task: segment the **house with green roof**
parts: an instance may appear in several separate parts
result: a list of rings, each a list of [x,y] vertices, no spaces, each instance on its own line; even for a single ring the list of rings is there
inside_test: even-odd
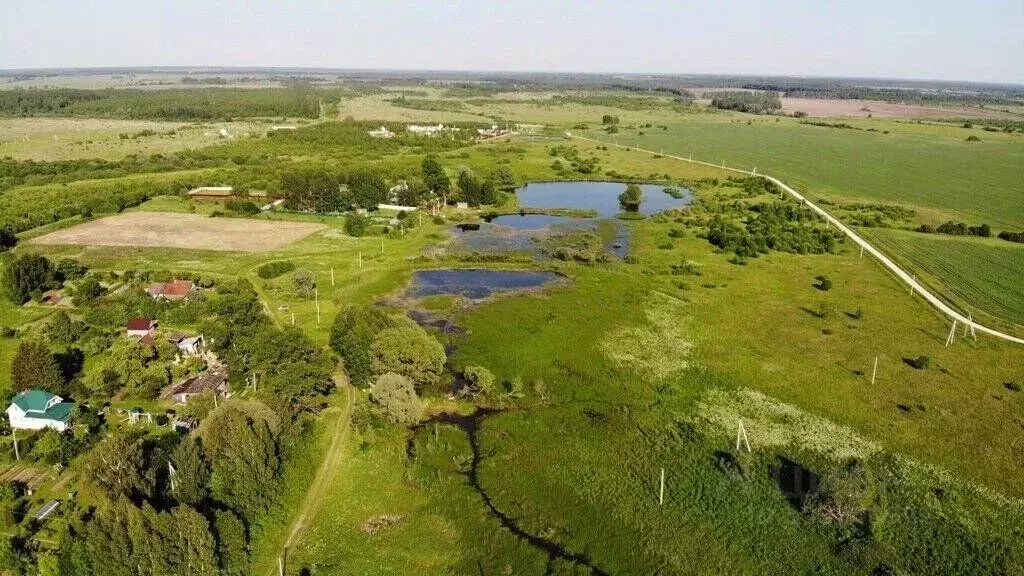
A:
[[[72,413],[75,403],[71,402],[66,402],[59,396],[37,389],[28,389],[15,396],[7,410],[11,428],[16,429],[41,430],[48,427],[62,432],[69,427]]]

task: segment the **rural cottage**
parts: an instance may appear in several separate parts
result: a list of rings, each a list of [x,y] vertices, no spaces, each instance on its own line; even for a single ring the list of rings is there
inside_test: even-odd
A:
[[[69,427],[74,403],[66,402],[59,396],[37,389],[28,389],[15,396],[7,410],[11,428],[18,429],[38,430],[46,428],[52,428],[62,433]]]

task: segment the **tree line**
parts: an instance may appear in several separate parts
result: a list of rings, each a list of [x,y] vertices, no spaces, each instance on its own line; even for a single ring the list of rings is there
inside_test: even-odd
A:
[[[711,106],[720,109],[737,111],[754,114],[772,114],[782,109],[780,97],[775,93],[735,91],[712,92]]]
[[[62,88],[0,90],[0,116],[76,116],[110,118],[194,121],[199,120],[219,120],[240,117],[291,117],[318,118],[320,110],[320,98],[336,100],[338,95],[304,84],[296,84],[287,88],[243,89],[219,88],[166,89],[162,90],[112,89],[93,90]]]

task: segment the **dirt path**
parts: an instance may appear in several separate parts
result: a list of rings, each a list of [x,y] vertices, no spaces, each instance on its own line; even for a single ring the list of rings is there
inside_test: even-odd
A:
[[[944,301],[926,289],[915,277],[901,268],[879,250],[839,220],[783,182],[771,176],[750,171],[668,154],[662,154],[664,157],[717,168],[731,172],[754,176],[760,176],[774,183],[791,196],[818,214],[830,224],[836,227],[865,251],[874,257],[897,277],[911,288],[911,294],[919,294],[932,306],[953,320],[955,324],[953,328],[967,326],[979,331],[1001,339],[1024,345],[1024,338],[1020,338],[983,325],[954,309]],[[631,149],[652,154],[661,153],[567,133],[570,138],[578,139],[626,149]]]
[[[293,521],[291,529],[283,547],[282,556],[287,560],[289,549],[297,542],[313,520],[318,507],[322,504],[342,458],[350,430],[350,422],[355,400],[355,394],[344,373],[340,371],[334,375],[335,382],[344,390],[346,397],[344,412],[338,421],[332,433],[331,443],[320,467]],[[267,576],[274,576],[279,571],[276,565],[267,570]]]

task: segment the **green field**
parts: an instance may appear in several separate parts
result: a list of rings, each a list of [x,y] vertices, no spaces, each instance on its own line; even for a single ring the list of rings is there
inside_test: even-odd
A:
[[[416,425],[389,423],[367,390],[358,390],[342,453],[332,450],[332,432],[347,421],[345,378],[279,378],[250,391],[247,377],[278,350],[221,351],[232,365],[233,404],[266,398],[265,411],[287,416],[289,443],[280,445],[282,490],[250,527],[247,574],[275,574],[281,557],[287,576],[362,574],[965,574],[1016,574],[1024,570],[1024,393],[1020,346],[985,336],[945,345],[950,322],[880,266],[841,239],[818,251],[836,233],[757,181],[730,181],[721,169],[560,136],[566,129],[594,136],[604,114],[619,115],[621,132],[606,140],[772,173],[817,200],[898,204],[917,212],[897,227],[959,219],[1000,229],[1024,229],[1024,140],[1021,135],[892,120],[852,120],[861,130],[803,125],[792,119],[704,111],[668,99],[607,91],[494,93],[416,85],[397,103],[399,89],[355,91],[342,97],[337,114],[358,119],[546,123],[526,134],[479,143],[462,140],[371,139],[361,122],[327,122],[270,137],[244,138],[168,158],[165,170],[64,181],[40,168],[41,185],[15,184],[0,194],[0,218],[21,232],[13,255],[34,253],[84,264],[114,292],[70,311],[128,315],[153,304],[142,292],[154,276],[188,276],[208,287],[199,302],[161,307],[161,324],[220,334],[222,317],[270,317],[282,349],[309,336],[308,356],[329,344],[334,317],[349,305],[428,311],[453,324],[428,331],[448,348],[444,382],[419,389],[425,406]],[[485,176],[507,167],[518,183],[548,180],[629,180],[688,187],[697,200],[690,208],[647,218],[600,223],[597,236],[619,226],[628,231],[627,258],[606,260],[469,253],[460,250],[453,224],[478,223],[492,210],[514,213],[518,199],[502,191],[493,207],[445,207],[440,220],[423,211],[403,215],[409,227],[377,234],[393,215],[378,215],[371,235],[350,236],[343,213],[268,212],[251,218],[322,223],[325,229],[265,252],[36,244],[33,237],[121,211],[193,213],[243,222],[222,203],[191,201],[181,192],[195,184],[229,183],[241,188],[283,189],[282,180],[300,171],[418,181],[426,154],[434,154],[452,179],[465,167]],[[985,322],[1024,325],[1024,247],[1003,241],[871,228],[864,233],[949,300]],[[417,301],[404,292],[416,270],[439,268],[531,269],[558,273],[563,279],[543,289],[474,302],[444,295]],[[17,338],[0,339],[0,390],[10,390],[13,351],[55,308],[0,302],[0,324],[20,329]],[[459,397],[451,383],[467,366],[482,366],[497,376],[494,390]],[[794,462],[823,483],[795,504],[786,486]],[[73,489],[84,471],[80,455],[36,497]],[[331,485],[306,513],[298,539],[283,553],[308,487]],[[162,410],[167,400],[117,395],[110,407]],[[116,116],[123,101],[108,99],[78,105]],[[123,318],[89,327],[121,341]],[[289,262],[291,270],[269,279],[256,272],[269,262]],[[154,506],[182,510],[178,493],[153,495]],[[167,436],[150,454],[161,465],[178,440]],[[238,462],[243,466],[266,456],[254,439]],[[82,378],[97,375],[102,349],[86,359]],[[316,477],[327,454],[341,454],[337,469]],[[317,291],[300,296],[298,279],[308,271]],[[749,436],[750,451],[736,448],[739,422]],[[254,420],[241,418],[230,431],[242,438]],[[197,98],[174,91],[146,101]],[[728,232],[750,243],[714,243]],[[89,486],[80,500],[92,504],[100,494]],[[536,236],[534,242],[548,248],[561,239]],[[304,392],[313,381],[326,382],[324,391]],[[195,509],[219,502],[212,491]],[[251,282],[252,291],[234,287],[236,278]],[[767,238],[763,250],[739,250]],[[42,536],[64,538],[52,524]],[[123,417],[110,430],[130,430]],[[214,316],[201,303],[222,306]]]
[[[891,254],[907,269],[911,270],[955,304],[971,312],[978,321],[1004,320],[1012,324],[1018,331],[1024,328],[1024,246],[999,240],[924,234],[906,231],[883,229],[863,230],[868,237],[878,241],[887,253]]]
[[[1024,229],[1024,135],[1009,135],[952,127],[921,126],[893,121],[850,121],[857,125],[881,130],[873,132],[802,125],[791,119],[776,120],[742,115],[718,115],[709,117],[694,117],[670,124],[668,129],[624,130],[617,135],[597,134],[600,139],[701,160],[760,171],[776,176],[813,199],[823,197],[831,199],[895,203],[920,210],[923,221],[940,222],[954,218],[974,223],[987,222],[997,229]],[[963,141],[970,134],[980,135],[981,143]]]

